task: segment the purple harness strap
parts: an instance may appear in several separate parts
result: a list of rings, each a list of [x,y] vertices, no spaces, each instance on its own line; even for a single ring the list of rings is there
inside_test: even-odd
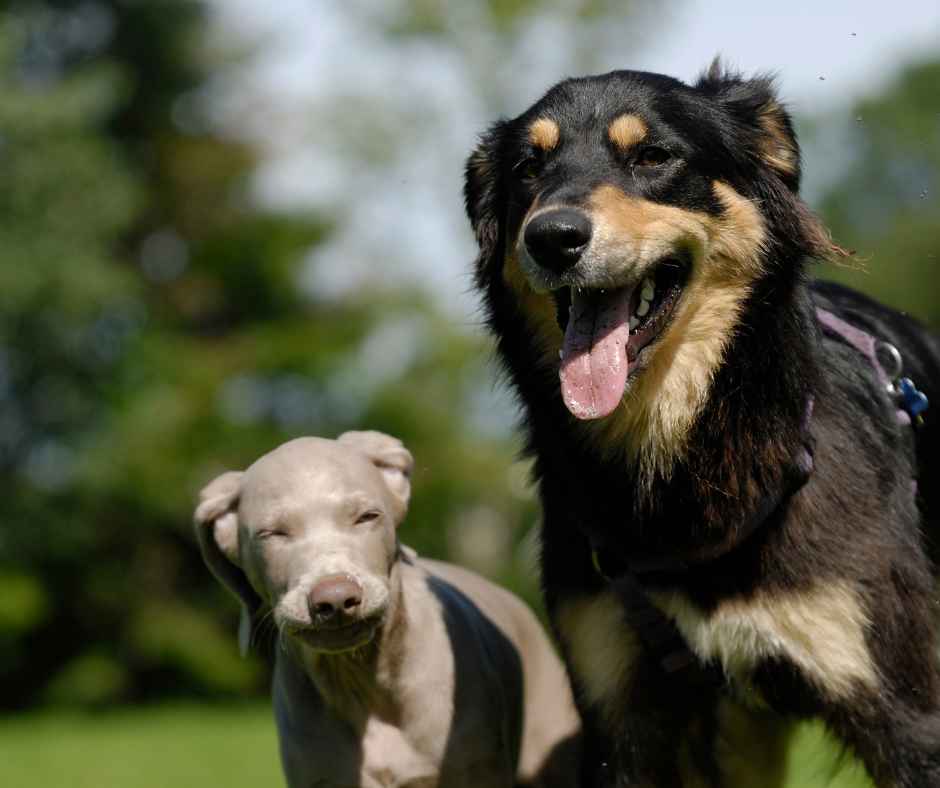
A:
[[[819,322],[832,333],[840,337],[857,350],[866,358],[874,369],[879,380],[889,392],[893,390],[893,378],[887,373],[877,355],[877,348],[880,343],[875,337],[843,320],[833,313],[817,306],[816,311]],[[897,408],[896,413],[898,423],[905,426],[911,425],[911,418],[909,413],[901,408]],[[895,373],[901,373],[899,368]]]
[[[878,378],[888,392],[893,395],[896,391],[894,378],[887,373],[878,357],[877,352],[879,341],[869,334],[843,320],[830,311],[817,307],[816,312],[820,323],[833,334],[839,336],[865,356],[875,370]],[[903,408],[897,408],[896,413],[897,423],[903,426],[912,426],[911,414]],[[894,346],[887,345],[893,352],[896,362],[896,377],[901,371],[901,359]],[[911,480],[911,493],[916,496],[918,492],[917,478]]]

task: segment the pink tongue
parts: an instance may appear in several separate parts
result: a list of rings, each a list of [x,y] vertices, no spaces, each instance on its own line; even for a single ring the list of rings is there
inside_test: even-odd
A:
[[[605,417],[617,407],[623,395],[628,372],[626,349],[629,338],[629,317],[632,291],[623,289],[601,293],[597,291],[582,291],[572,288],[572,308],[564,339],[560,375],[562,396],[569,411],[577,418],[585,420]]]

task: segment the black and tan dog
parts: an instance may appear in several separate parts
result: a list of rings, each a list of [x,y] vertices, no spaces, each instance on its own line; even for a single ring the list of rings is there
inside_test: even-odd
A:
[[[807,261],[841,253],[799,197],[800,156],[790,119],[767,78],[745,79],[715,65],[692,87],[662,75],[624,71],[562,82],[518,118],[494,124],[467,162],[465,202],[481,248],[476,271],[500,354],[524,406],[527,435],[544,510],[541,565],[546,601],[575,683],[590,736],[584,786],[727,785],[715,754],[714,731],[727,699],[787,715],[818,716],[863,761],[878,786],[940,786],[940,701],[934,573],[940,504],[938,420],[914,391],[898,392],[898,350],[905,374],[940,402],[940,344],[914,322],[849,290],[808,283]]]

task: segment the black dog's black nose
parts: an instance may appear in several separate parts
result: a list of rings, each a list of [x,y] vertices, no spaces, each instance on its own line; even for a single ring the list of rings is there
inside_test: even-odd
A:
[[[591,222],[585,214],[577,210],[568,208],[560,208],[545,211],[537,215],[529,222],[524,234],[525,245],[531,257],[537,264],[554,272],[559,273],[573,266],[578,260],[590,241],[592,229]]]

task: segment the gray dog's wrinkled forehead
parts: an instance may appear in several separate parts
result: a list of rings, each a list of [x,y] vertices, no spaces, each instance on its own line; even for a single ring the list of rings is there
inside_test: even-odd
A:
[[[384,480],[371,461],[360,452],[344,446],[333,440],[313,437],[304,437],[287,442],[260,458],[246,470],[242,488],[243,501],[259,494],[265,497],[296,494],[301,491],[313,494],[326,493],[344,489],[357,489],[382,495],[385,485]]]

